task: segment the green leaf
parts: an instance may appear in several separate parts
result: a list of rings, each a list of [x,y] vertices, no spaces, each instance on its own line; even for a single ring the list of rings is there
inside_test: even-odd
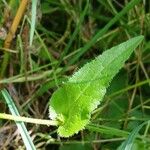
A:
[[[135,128],[128,137],[126,141],[124,141],[118,149],[119,150],[132,150],[132,147],[134,143],[135,138],[138,136],[138,132],[140,131],[142,127],[148,123],[148,127],[150,122],[150,121],[146,121],[144,122],[140,125]]]
[[[16,120],[16,124],[21,135],[24,143],[26,147],[27,150],[36,150],[36,149],[29,134],[25,125],[24,122],[17,122]],[[14,102],[13,101],[13,100],[9,94],[6,89],[2,89],[4,90],[1,90],[2,95],[8,106],[10,111],[12,114],[12,115],[16,116],[20,116],[19,111],[18,113],[17,107],[16,107]]]
[[[37,7],[38,0],[32,0],[32,4],[31,17],[31,27],[30,36],[30,40],[29,44],[31,47],[33,40],[35,28],[36,19]]]
[[[90,117],[93,110],[99,105],[103,98],[106,92],[106,89],[113,78],[118,72],[124,64],[124,63],[129,57],[133,51],[140,43],[143,39],[143,36],[138,36],[127,41],[104,52],[104,53],[85,65],[80,69],[71,77],[69,79],[66,83],[53,94],[50,100],[50,106],[49,110],[50,114],[50,118],[54,120],[60,120],[61,124],[58,128],[58,134],[63,137],[67,137],[71,136],[76,133],[85,128],[86,124],[89,123]]]

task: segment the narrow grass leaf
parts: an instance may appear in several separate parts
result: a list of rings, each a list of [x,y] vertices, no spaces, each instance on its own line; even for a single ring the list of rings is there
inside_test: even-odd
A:
[[[61,62],[63,59],[65,55],[65,53],[66,55],[68,51],[71,46],[79,31],[81,27],[82,22],[83,23],[85,16],[87,13],[89,6],[89,0],[87,0],[85,7],[82,13],[81,12],[81,17],[80,17],[77,25],[69,41],[62,54],[57,65],[57,68],[61,63]]]
[[[118,136],[127,137],[129,134],[129,132],[121,130],[114,128],[101,125],[89,124],[86,126],[86,130],[87,129],[91,131],[102,133],[109,135],[113,135]]]
[[[71,60],[69,63],[70,64],[72,64],[77,61],[80,56],[81,56],[91,47],[97,42],[99,38],[105,34],[111,26],[112,26],[124,15],[129,12],[129,10],[133,8],[134,6],[140,2],[140,0],[133,0],[131,1],[124,7],[122,11],[121,11],[112,19],[103,27],[105,28],[100,29],[96,35],[81,49],[80,53],[79,53],[72,59]]]
[[[60,136],[67,137],[71,136],[76,133],[85,128],[85,125],[89,122],[92,111],[98,106],[100,102],[103,98],[106,92],[106,88],[108,87],[110,82],[122,67],[133,51],[141,42],[143,40],[143,36],[138,36],[127,41],[104,52],[104,53],[85,65],[80,69],[71,77],[70,77],[68,81],[52,95],[50,102],[50,118],[54,120],[59,120],[63,123],[58,127],[58,132]]]
[[[36,13],[37,9],[37,6],[38,0],[32,0],[32,4],[31,15],[31,24],[30,35],[30,39],[29,44],[31,47],[33,40],[35,28],[36,19],[36,15],[37,11]]]
[[[26,128],[24,123],[22,122],[16,122],[16,124],[21,135],[27,150],[36,150],[36,149],[28,132]],[[11,97],[7,91],[8,90],[4,89],[1,91],[3,97],[7,104],[11,113],[12,113],[12,115],[16,116],[20,116],[18,111]]]
[[[142,127],[148,123],[150,123],[149,121],[145,121],[147,122],[144,122],[133,130],[129,136],[126,141],[124,141],[118,149],[119,150],[132,150],[132,147],[134,143],[135,138],[138,136],[138,132],[140,131]]]

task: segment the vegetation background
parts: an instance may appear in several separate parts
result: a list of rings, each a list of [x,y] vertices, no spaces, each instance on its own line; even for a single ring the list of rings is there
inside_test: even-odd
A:
[[[41,0],[36,6],[37,13],[36,18],[36,24],[34,37],[32,43],[31,36],[31,28],[30,23],[31,13],[33,9],[33,5],[30,0],[22,17],[21,23],[17,27],[17,31],[9,48],[3,48],[5,37],[13,21],[21,0],[0,0],[0,67],[1,77],[0,82],[1,86],[6,87],[15,103],[21,116],[25,116],[35,118],[48,119],[48,115],[49,99],[54,91],[72,74],[86,63],[93,59],[104,51],[126,40],[139,35],[144,35],[144,41],[135,51],[125,65],[111,83],[103,102],[93,113],[91,121],[94,125],[93,129],[88,128],[69,138],[60,138],[57,134],[57,127],[29,124],[25,124],[37,149],[68,150],[74,150],[78,149],[85,150],[109,150],[116,150],[132,131],[143,122],[150,119],[150,80],[149,82],[150,68],[150,4],[150,0],[58,0]],[[15,124],[13,121],[0,120],[0,149],[25,149],[23,142]],[[150,138],[149,123],[140,130],[140,134],[133,144],[133,149],[138,150],[146,150],[150,149]],[[9,113],[8,107],[2,97],[0,99],[0,113]],[[133,3],[132,7],[128,7],[124,9],[129,3]],[[8,65],[3,65],[5,59]],[[123,10],[123,14],[118,13]],[[7,59],[4,56],[9,55]]]

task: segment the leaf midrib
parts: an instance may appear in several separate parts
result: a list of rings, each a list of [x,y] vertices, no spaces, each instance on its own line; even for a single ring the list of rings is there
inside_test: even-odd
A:
[[[79,96],[76,98],[76,100],[74,100],[74,102],[73,102],[73,108],[75,105],[74,104],[75,102],[79,101],[80,97],[82,96],[82,94],[84,94],[85,90],[90,86],[91,82],[87,83],[87,85],[85,87],[82,92],[79,94]],[[108,70],[106,69],[113,61],[121,55],[123,55],[123,53],[125,53],[128,52],[129,50],[127,51],[127,50],[125,50],[118,55],[112,59],[112,61],[109,62],[108,64],[106,65],[106,67],[103,68],[103,69],[101,70],[102,73],[104,70]],[[96,73],[96,75],[94,76],[94,80],[98,76],[99,73],[100,72]],[[75,109],[72,108],[72,109],[69,109],[69,112]],[[72,113],[69,113],[69,114],[72,114]],[[129,48],[128,48],[129,49]],[[102,56],[102,55],[101,55]],[[71,83],[71,82],[70,82]],[[106,88],[105,88],[106,89]]]

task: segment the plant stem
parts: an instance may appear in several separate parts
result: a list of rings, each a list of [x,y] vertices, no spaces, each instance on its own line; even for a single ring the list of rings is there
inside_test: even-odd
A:
[[[19,122],[24,122],[36,124],[45,125],[51,126],[55,126],[59,125],[59,122],[57,121],[47,120],[43,119],[39,119],[24,117],[16,116],[8,114],[2,113],[0,113],[0,118],[2,119],[13,120]]]
[[[13,21],[12,25],[6,38],[4,44],[4,48],[5,48],[9,49],[10,47],[10,45],[16,32],[18,26],[22,18],[24,13],[27,6],[28,0],[22,0],[19,7],[16,15]],[[2,79],[5,73],[5,71],[7,67],[9,59],[9,54],[10,53],[6,52],[5,51],[4,56],[1,68],[1,77]]]

